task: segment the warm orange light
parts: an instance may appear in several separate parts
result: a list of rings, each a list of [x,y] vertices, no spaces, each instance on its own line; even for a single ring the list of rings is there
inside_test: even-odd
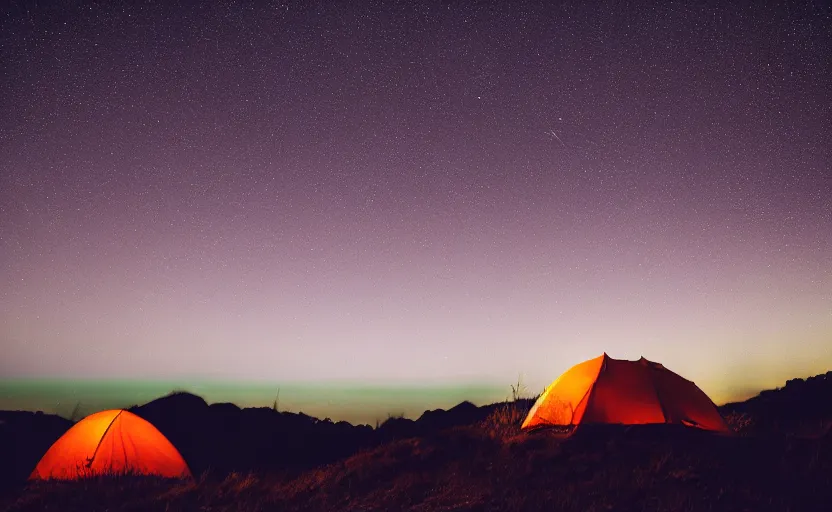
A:
[[[572,367],[551,384],[535,403],[522,425],[524,429],[542,425],[572,425],[596,423],[627,424],[670,423],[691,425],[708,430],[729,431],[728,427],[711,400],[693,383],[668,370],[660,364],[642,358],[638,361],[616,360],[604,354],[597,358],[589,360]]]
[[[551,384],[537,400],[523,424],[523,428],[531,427],[542,424],[565,425],[579,423],[585,408],[585,399],[590,388],[597,378],[602,365],[604,356],[602,356],[573,366]]]
[[[73,479],[97,475],[131,473],[175,478],[191,477],[190,470],[178,451],[163,434],[147,421],[125,410],[109,410],[93,414],[78,422],[51,446],[30,475],[30,479]]]

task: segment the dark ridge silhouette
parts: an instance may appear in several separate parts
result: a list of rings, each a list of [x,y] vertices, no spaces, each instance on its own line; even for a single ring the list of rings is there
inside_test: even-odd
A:
[[[751,433],[780,433],[796,435],[819,436],[828,431],[832,422],[832,371],[804,379],[790,379],[783,387],[761,391],[758,395],[743,402],[728,403],[719,408],[721,413],[728,418],[736,417],[745,423],[744,430]]]
[[[0,457],[3,462],[0,466],[0,490],[14,488],[24,483],[40,459],[53,443],[72,426],[73,422],[60,416],[39,412],[17,411],[0,411]]]
[[[134,413],[153,423],[179,450],[195,474],[210,470],[217,472],[278,470],[297,471],[342,458],[370,444],[373,431],[369,426],[354,426],[344,422],[334,423],[328,420],[321,420],[302,414],[279,412],[267,407],[242,408],[226,403],[209,405],[199,397],[185,393],[176,393],[130,409]]]
[[[473,428],[493,436],[510,437],[519,434],[519,424],[533,403],[533,399],[523,399],[478,407],[467,401],[447,410],[439,409],[426,411],[416,420],[398,417],[389,418],[376,428],[341,421],[321,420],[302,413],[279,412],[271,407],[242,408],[230,403],[209,404],[201,397],[185,392],[176,392],[128,410],[149,421],[176,446],[195,475],[208,471],[216,475],[247,472],[291,474],[296,475],[311,469],[344,460],[356,454],[407,439],[428,439],[455,453],[457,449],[448,439],[463,443],[471,436],[458,433]],[[822,439],[824,446],[832,444],[829,426],[832,421],[832,372],[814,378],[789,380],[783,388],[765,391],[744,402],[726,404],[719,409],[736,430],[749,435],[810,436]],[[1,477],[4,486],[16,486],[24,482],[43,454],[73,423],[69,420],[50,414],[13,411],[0,413],[0,451],[10,463],[4,464]],[[570,439],[570,446],[598,443],[639,442],[671,440],[696,446],[705,434],[686,427],[673,428],[663,425],[636,427],[605,426],[579,429]],[[535,440],[536,433],[520,437]]]
[[[426,411],[421,416],[416,422],[422,429],[435,430],[450,428],[456,426],[473,424],[485,419],[487,412],[468,401],[464,401],[448,410],[438,409]]]

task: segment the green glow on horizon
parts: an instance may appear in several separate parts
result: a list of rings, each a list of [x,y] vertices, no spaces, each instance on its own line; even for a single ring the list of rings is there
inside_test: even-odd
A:
[[[280,411],[301,412],[320,418],[370,424],[396,413],[415,419],[427,409],[450,408],[465,400],[481,405],[506,400],[511,394],[511,387],[483,384],[457,385],[385,386],[356,383],[285,383],[244,382],[163,380],[154,381],[122,380],[13,379],[0,381],[0,409],[40,410],[68,417],[79,403],[79,413],[84,416],[102,409],[128,407],[142,404],[176,391],[185,391],[201,397],[209,403],[230,402],[242,407],[271,407],[277,398]]]

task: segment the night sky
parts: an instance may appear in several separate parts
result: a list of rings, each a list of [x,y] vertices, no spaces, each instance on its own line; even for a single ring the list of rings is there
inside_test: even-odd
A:
[[[832,10],[826,2],[405,2],[324,1],[239,3],[108,2],[84,4],[16,1],[2,9],[0,70],[0,378],[21,378],[251,381],[412,385],[484,382],[507,387],[521,375],[535,393],[573,364],[605,352],[617,358],[656,360],[700,385],[717,402],[832,368]]]

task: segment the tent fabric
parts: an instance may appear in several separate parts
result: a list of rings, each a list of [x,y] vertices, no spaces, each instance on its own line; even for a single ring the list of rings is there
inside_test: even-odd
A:
[[[648,424],[661,423],[682,424],[708,430],[724,432],[731,431],[710,398],[692,382],[669,370],[659,363],[642,358],[636,361],[613,359],[606,354],[575,365],[553,382],[536,401],[522,425],[523,429],[547,425],[570,426],[582,424]]]
[[[74,425],[49,448],[30,476],[30,480],[43,479],[74,479],[99,475],[128,473],[176,478],[192,477],[189,468],[178,451],[163,434],[147,421],[126,410],[107,410],[90,415]]]

